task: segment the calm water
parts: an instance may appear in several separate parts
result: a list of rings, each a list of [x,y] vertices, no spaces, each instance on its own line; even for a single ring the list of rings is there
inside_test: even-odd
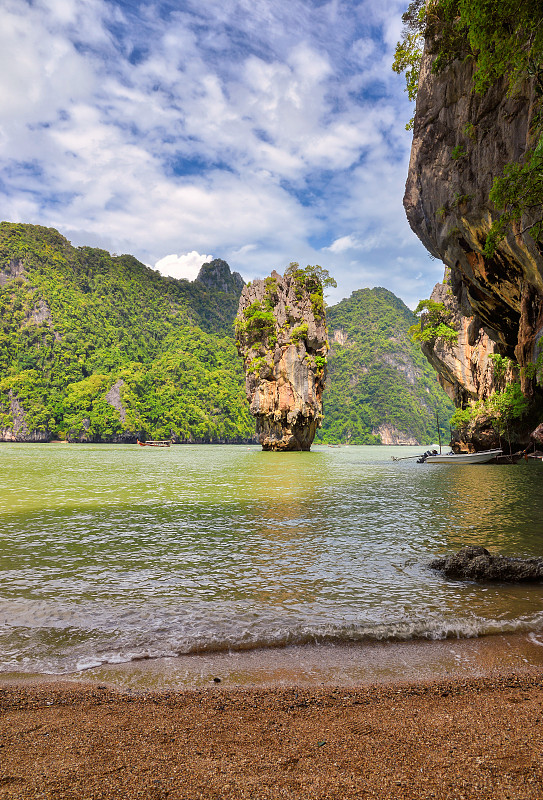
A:
[[[391,456],[418,452],[421,448],[359,447],[315,447],[311,453],[273,454],[254,447],[179,446],[164,450],[121,445],[0,445],[0,671],[67,673],[106,663],[219,651],[238,651],[308,643],[433,639],[522,631],[543,632],[543,587],[484,586],[447,581],[426,567],[431,558],[469,544],[483,544],[493,551],[516,555],[540,555],[543,538],[542,464],[458,466],[418,465],[411,461],[392,463]]]

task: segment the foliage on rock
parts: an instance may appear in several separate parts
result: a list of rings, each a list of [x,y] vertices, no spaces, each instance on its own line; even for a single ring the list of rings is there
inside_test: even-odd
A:
[[[503,391],[496,391],[488,399],[471,402],[465,409],[457,409],[451,419],[451,427],[456,430],[456,440],[461,441],[469,441],[481,436],[481,431],[492,429],[496,435],[496,441],[487,440],[487,445],[491,446],[495,444],[503,447],[506,441],[512,451],[522,446],[524,434],[522,428],[522,421],[530,412],[530,404],[527,398],[523,395],[519,383],[509,383]]]
[[[458,338],[458,332],[449,324],[451,315],[443,303],[439,303],[429,299],[419,301],[415,311],[415,315],[420,315],[419,321],[409,328],[409,332],[414,342],[424,342],[433,344],[438,340],[450,343],[455,343]]]
[[[318,266],[301,269],[297,263],[291,262],[283,277],[276,272],[264,280],[257,280],[243,290],[235,323],[237,347],[245,362],[246,389],[251,411],[256,418],[257,435],[264,449],[277,450],[309,450],[322,417],[322,397],[326,376],[326,355],[328,347],[323,295],[323,284],[330,285],[335,283],[324,269]]]

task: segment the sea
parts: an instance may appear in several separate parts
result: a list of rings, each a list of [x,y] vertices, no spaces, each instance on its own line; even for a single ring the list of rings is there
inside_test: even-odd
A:
[[[533,461],[510,465],[432,465],[415,463],[421,447],[315,446],[308,453],[269,453],[256,446],[178,446],[154,448],[125,445],[15,444],[0,444],[0,678],[5,680],[68,679],[107,681],[127,687],[197,687],[220,681],[227,685],[342,683],[409,679],[543,664],[543,586],[535,585],[482,584],[449,580],[428,566],[432,559],[473,543],[510,556],[541,555],[543,538],[543,464]]]

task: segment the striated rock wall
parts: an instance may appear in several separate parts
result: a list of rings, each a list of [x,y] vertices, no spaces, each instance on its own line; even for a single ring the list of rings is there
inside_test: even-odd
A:
[[[321,287],[292,276],[282,276],[274,270],[270,278],[255,281],[244,287],[240,300],[236,328],[238,349],[244,360],[246,379],[246,390],[251,412],[256,418],[256,434],[264,450],[309,450],[322,418],[322,398],[326,377],[327,334]]]
[[[439,382],[457,407],[465,407],[470,400],[487,399],[497,387],[494,375],[494,368],[490,357],[499,351],[499,347],[484,330],[480,318],[472,312],[465,296],[465,287],[460,288],[460,304],[449,283],[445,282],[435,286],[430,299],[437,303],[442,303],[449,314],[448,324],[458,332],[457,343],[451,344],[439,339],[434,343],[421,342],[421,349],[438,373]],[[446,271],[446,281],[451,271]]]
[[[499,82],[483,95],[474,93],[472,82],[473,61],[455,62],[440,75],[431,74],[432,56],[426,53],[423,59],[416,110],[413,141],[404,205],[410,225],[432,255],[442,260],[447,268],[446,283],[437,285],[431,299],[444,303],[453,314],[454,324],[459,333],[457,345],[424,346],[423,350],[440,375],[440,382],[458,406],[465,406],[470,399],[486,399],[497,387],[488,358],[493,352],[516,360],[522,368],[536,361],[543,345],[543,255],[527,231],[522,232],[531,222],[527,217],[499,244],[493,258],[484,257],[482,253],[491,224],[499,215],[488,197],[493,181],[507,163],[520,160],[531,145],[530,128],[535,95],[532,83],[527,81],[514,97],[508,97],[504,83]],[[540,391],[530,370],[520,370],[522,391],[538,404]]]
[[[420,444],[416,438],[399,430],[394,426],[388,423],[383,423],[372,431],[374,435],[379,436],[383,445],[416,445]]]

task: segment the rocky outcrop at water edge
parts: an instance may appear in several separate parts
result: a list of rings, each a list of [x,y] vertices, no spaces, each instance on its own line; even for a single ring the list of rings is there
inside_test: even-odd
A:
[[[456,60],[438,75],[431,72],[433,57],[427,50],[423,57],[415,117],[413,142],[404,205],[410,225],[431,254],[446,264],[446,280],[434,289],[432,300],[443,302],[451,314],[448,323],[458,331],[457,343],[447,343],[438,339],[423,346],[423,350],[440,375],[440,381],[457,406],[465,407],[473,400],[485,400],[494,392],[503,389],[503,376],[496,375],[488,356],[495,355],[509,358],[519,365],[518,377],[523,392],[541,418],[543,392],[533,368],[543,351],[543,255],[528,231],[532,218],[528,216],[512,226],[491,257],[484,255],[483,250],[492,223],[497,220],[499,211],[488,198],[493,182],[508,163],[522,161],[523,155],[533,144],[531,126],[536,88],[533,81],[527,80],[514,95],[508,93],[506,83],[499,81],[484,94],[477,94],[473,87],[474,59]],[[484,433],[477,442],[477,429],[471,427],[467,441],[458,441],[458,449],[479,449],[496,444]],[[518,433],[517,444],[527,444],[535,418],[526,417],[525,430]]]
[[[492,554],[482,546],[467,546],[451,556],[435,559],[429,566],[444,573],[447,577],[462,580],[491,581],[500,582],[538,582],[543,581],[543,558],[515,558]]]

